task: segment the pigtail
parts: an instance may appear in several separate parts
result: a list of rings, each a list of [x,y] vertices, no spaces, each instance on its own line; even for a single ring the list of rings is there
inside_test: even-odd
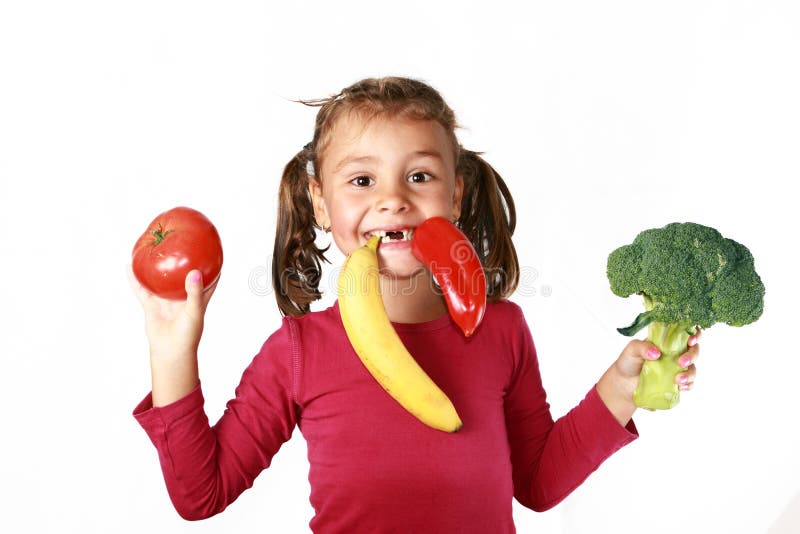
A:
[[[320,298],[321,294],[318,288],[321,275],[321,261],[330,262],[324,255],[331,245],[321,249],[315,244],[317,226],[314,219],[312,203],[308,187],[307,163],[313,163],[313,152],[309,146],[300,152],[286,165],[280,183],[278,199],[278,214],[272,264],[272,281],[278,306],[282,315],[300,316],[310,311],[310,302]]]
[[[499,173],[477,153],[462,148],[459,155],[458,172],[464,178],[464,191],[462,199],[461,214],[457,224],[472,243],[483,265],[487,280],[487,293],[490,301],[495,301],[510,296],[517,287],[519,280],[519,264],[512,238],[516,223],[515,207],[511,194]]]

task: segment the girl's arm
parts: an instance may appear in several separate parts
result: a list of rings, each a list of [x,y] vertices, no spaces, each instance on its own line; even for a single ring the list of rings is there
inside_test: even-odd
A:
[[[293,382],[293,340],[286,325],[271,336],[243,375],[234,399],[228,402],[225,412],[213,427],[209,425],[197,371],[197,348],[203,328],[203,316],[214,286],[202,291],[202,281],[189,274],[186,281],[188,297],[185,302],[165,301],[134,287],[144,308],[150,349],[153,391],[135,408],[134,415],[156,448],[167,489],[176,510],[182,518],[193,520],[207,518],[223,510],[251,485],[258,474],[269,465],[274,454],[291,435],[297,419]]]
[[[269,466],[274,455],[290,437],[297,423],[298,409],[293,393],[294,350],[291,336],[284,319],[284,326],[270,337],[245,371],[235,393],[218,422],[211,427],[204,409],[204,399],[200,385],[177,401],[162,407],[153,407],[147,397],[134,409],[134,415],[156,448],[167,490],[178,515],[189,520],[205,519],[221,512],[252,484],[259,473]]]
[[[612,454],[638,436],[630,415],[634,413],[633,394],[644,357],[652,345],[644,341],[632,340],[612,366],[579,404],[556,421],[552,419],[540,376],[535,348],[529,329],[520,310],[519,339],[515,348],[516,369],[506,397],[505,408],[511,455],[515,496],[521,504],[538,511],[546,510],[556,505],[575,489]],[[682,358],[690,369],[684,373],[690,382],[694,377],[693,362],[698,353],[696,343]]]
[[[606,406],[594,384],[579,404],[557,420],[553,420],[541,378],[534,343],[522,311],[517,310],[518,322],[508,321],[511,327],[517,334],[513,342],[514,367],[504,402],[507,429],[511,454],[514,496],[522,505],[537,511],[544,511],[556,505],[573,491],[614,452],[637,438],[638,434],[632,422],[623,427]]]
[[[145,316],[146,333],[149,340],[153,406],[165,406],[183,397],[196,388],[199,382],[197,359],[197,351],[203,328],[205,310],[216,287],[216,282],[204,291],[201,273],[195,270],[188,273],[185,281],[187,296],[185,301],[163,299],[149,292],[138,283],[129,269],[129,278],[134,291],[142,306]]]

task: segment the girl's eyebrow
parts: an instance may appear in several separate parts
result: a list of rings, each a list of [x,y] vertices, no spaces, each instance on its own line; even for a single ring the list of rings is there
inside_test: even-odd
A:
[[[376,163],[380,158],[373,156],[364,156],[346,155],[337,165],[334,170],[334,174],[340,171],[349,164],[358,163]],[[419,150],[410,154],[411,158],[420,158],[429,157],[438,159],[443,161],[444,159],[439,151],[435,150]]]
[[[334,173],[338,173],[341,170],[348,165],[355,163],[374,163],[379,159],[374,156],[356,156],[348,155],[340,161],[334,169]]]

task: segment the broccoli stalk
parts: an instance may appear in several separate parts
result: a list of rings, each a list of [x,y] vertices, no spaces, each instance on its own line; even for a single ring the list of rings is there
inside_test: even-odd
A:
[[[658,409],[667,410],[677,405],[680,399],[680,391],[673,379],[677,374],[687,369],[678,365],[678,359],[686,350],[689,337],[697,332],[696,326],[687,321],[668,323],[653,320],[653,315],[647,315],[654,307],[653,299],[643,294],[646,312],[639,315],[631,327],[617,329],[624,335],[631,335],[645,326],[649,327],[646,339],[658,347],[662,356],[657,360],[646,360],[643,365],[637,388],[634,392],[635,405],[653,410]],[[626,333],[633,329],[633,333]]]
[[[753,258],[746,247],[721,235],[714,229],[694,223],[673,223],[664,227],[642,231],[631,244],[620,247],[609,255],[607,272],[612,291],[623,298],[636,293],[643,296],[645,309],[630,326],[617,329],[623,335],[632,336],[645,327],[649,328],[647,340],[657,346],[662,354],[659,360],[645,361],[634,396],[635,405],[649,409],[670,409],[679,403],[680,391],[674,381],[676,374],[686,369],[678,365],[677,358],[687,350],[688,337],[696,333],[696,327],[707,328],[718,322],[741,326],[756,321],[763,312],[764,286],[755,270]]]

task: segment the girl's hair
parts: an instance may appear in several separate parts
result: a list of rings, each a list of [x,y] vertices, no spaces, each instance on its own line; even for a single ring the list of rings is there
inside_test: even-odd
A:
[[[464,183],[460,217],[455,223],[472,243],[483,265],[487,280],[487,295],[490,302],[509,296],[516,289],[519,279],[519,265],[512,238],[516,223],[515,207],[510,193],[503,179],[478,153],[464,149],[457,141],[455,131],[458,126],[454,113],[435,89],[418,80],[395,77],[363,79],[329,98],[299,101],[305,105],[319,107],[312,141],[293,157],[284,170],[280,185],[278,215],[272,265],[273,286],[280,311],[284,315],[300,316],[310,311],[310,302],[320,298],[321,261],[330,262],[324,255],[331,245],[320,249],[315,242],[317,225],[308,188],[310,180],[320,180],[319,176],[310,176],[309,167],[319,170],[337,120],[344,115],[355,115],[366,121],[379,117],[396,117],[436,121],[445,129],[453,147],[457,174],[463,175]]]

